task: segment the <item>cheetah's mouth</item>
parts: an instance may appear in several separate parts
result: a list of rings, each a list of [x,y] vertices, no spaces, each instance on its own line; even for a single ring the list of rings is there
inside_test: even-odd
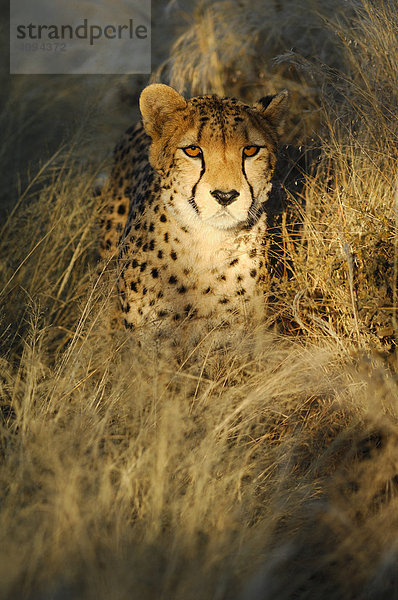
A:
[[[238,227],[242,226],[245,221],[239,219],[232,215],[229,210],[225,208],[222,208],[210,217],[204,221],[209,224],[218,229],[224,229],[222,230],[230,229],[234,229]]]

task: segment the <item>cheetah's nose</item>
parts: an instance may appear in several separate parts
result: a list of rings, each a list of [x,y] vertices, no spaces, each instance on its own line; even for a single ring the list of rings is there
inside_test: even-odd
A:
[[[237,197],[239,196],[239,192],[235,190],[231,190],[226,192],[219,190],[215,190],[211,192],[210,192],[212,196],[216,198],[217,202],[218,202],[223,206],[227,206],[234,202]]]

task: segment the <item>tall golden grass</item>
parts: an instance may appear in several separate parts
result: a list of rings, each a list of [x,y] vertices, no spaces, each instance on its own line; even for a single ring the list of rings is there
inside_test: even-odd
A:
[[[166,341],[144,330],[138,338],[128,332],[109,332],[104,325],[114,291],[97,275],[98,201],[92,191],[103,168],[97,153],[81,162],[85,129],[30,174],[2,227],[0,238],[1,315],[0,430],[0,598],[223,599],[398,598],[397,547],[397,290],[397,15],[392,2],[348,2],[320,3],[238,2],[196,3],[194,12],[181,15],[185,28],[174,43],[173,62],[162,67],[163,79],[188,92],[234,93],[249,99],[283,86],[292,90],[292,115],[286,139],[319,149],[321,158],[306,178],[301,198],[288,196],[301,228],[281,217],[274,257],[287,268],[275,271],[267,323],[253,331],[238,330],[220,344],[221,331],[206,331],[199,340],[186,330]],[[17,99],[22,105],[30,100],[15,87],[13,101],[6,109],[11,116]]]

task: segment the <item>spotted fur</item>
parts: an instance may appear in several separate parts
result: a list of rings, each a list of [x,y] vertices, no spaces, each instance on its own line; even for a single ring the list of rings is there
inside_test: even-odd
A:
[[[235,99],[212,96],[197,97],[186,100],[171,87],[154,83],[143,90],[140,105],[143,123],[129,129],[115,151],[115,162],[107,192],[107,213],[104,219],[103,256],[111,254],[117,257],[117,284],[121,318],[127,328],[134,328],[143,324],[169,319],[177,323],[191,317],[215,317],[219,322],[261,313],[264,306],[264,292],[268,279],[266,217],[264,207],[268,200],[287,103],[287,92],[261,99],[255,106],[249,106]]]

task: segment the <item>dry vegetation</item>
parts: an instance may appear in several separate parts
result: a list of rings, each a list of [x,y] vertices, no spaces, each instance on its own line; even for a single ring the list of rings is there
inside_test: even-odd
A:
[[[398,16],[393,2],[354,0],[319,3],[303,0],[299,2],[225,1],[198,4],[192,14],[177,13],[183,26],[172,51],[173,61],[162,68],[162,79],[190,92],[214,91],[249,98],[286,86],[292,91],[292,113],[287,140],[321,150],[315,172],[307,176],[302,198],[288,197],[303,225],[299,230],[282,217],[273,250],[279,266],[274,276],[268,326],[237,333],[221,345],[219,332],[209,332],[193,344],[189,331],[175,333],[176,347],[144,331],[139,339],[123,332],[109,334],[102,325],[109,301],[104,283],[96,278],[97,200],[91,192],[101,166],[97,160],[82,159],[81,143],[90,144],[83,127],[23,184],[13,210],[0,226],[0,312],[0,598],[61,599],[265,600],[270,599],[398,599],[398,560],[397,286],[398,257],[397,234],[397,114]],[[15,124],[15,113],[28,114],[27,80],[16,79],[1,122]],[[7,171],[14,151],[12,135],[5,137],[2,155]],[[27,128],[23,120],[14,137],[22,149]],[[44,106],[62,111],[61,95]],[[31,150],[37,159],[39,136]]]

